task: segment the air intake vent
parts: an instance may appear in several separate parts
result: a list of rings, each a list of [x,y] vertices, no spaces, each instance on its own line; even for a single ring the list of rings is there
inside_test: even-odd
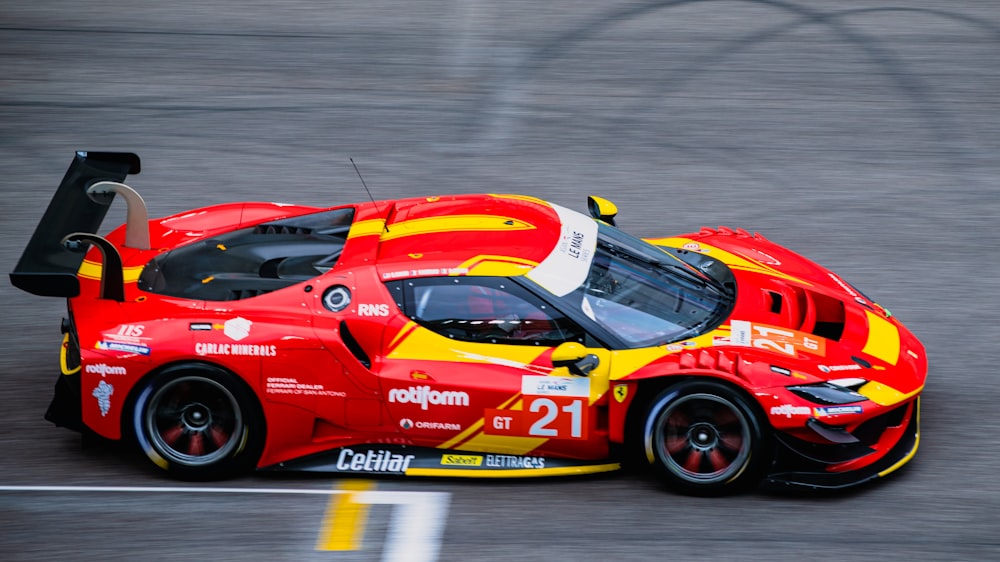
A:
[[[815,321],[810,332],[816,335],[830,340],[839,341],[843,334],[845,326],[845,307],[843,301],[817,293],[809,292],[815,313]]]
[[[788,290],[784,296],[774,291],[768,291],[771,301],[771,312],[777,314],[781,312],[792,328],[838,342],[843,334],[845,319],[845,310],[843,301],[808,289],[793,285],[786,285]]]
[[[359,343],[354,337],[348,327],[346,322],[342,321],[339,326],[341,339],[345,345],[355,358],[367,369],[371,369],[371,362],[369,357]]]
[[[798,316],[797,321],[799,330],[830,340],[839,341],[844,332],[844,301],[799,287],[794,287]]]
[[[770,312],[774,314],[781,314],[783,298],[781,294],[773,291],[768,291],[768,294],[771,300]]]
[[[313,232],[311,228],[300,227],[280,224],[262,224],[255,227],[254,234],[275,235],[273,234],[289,235],[307,235]]]

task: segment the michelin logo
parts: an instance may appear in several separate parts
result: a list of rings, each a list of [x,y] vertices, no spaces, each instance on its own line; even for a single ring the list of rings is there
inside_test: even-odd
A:
[[[851,414],[859,414],[863,412],[863,406],[834,406],[832,407],[816,407],[814,410],[816,416],[827,416]]]
[[[122,352],[143,355],[150,355],[150,349],[148,346],[141,344],[137,344],[115,341],[100,341],[95,345],[98,350]]]
[[[109,412],[111,405],[110,397],[114,394],[114,389],[113,385],[109,384],[102,379],[92,392],[92,396],[97,399],[98,404],[102,417],[105,417]]]

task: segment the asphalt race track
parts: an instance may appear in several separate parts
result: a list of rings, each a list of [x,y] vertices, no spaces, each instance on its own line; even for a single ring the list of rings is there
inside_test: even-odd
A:
[[[267,200],[324,205],[368,198],[348,159],[354,158],[376,198],[483,191],[532,194],[582,211],[591,192],[616,201],[622,228],[643,236],[677,234],[719,224],[755,230],[832,268],[887,307],[923,339],[932,373],[924,394],[920,452],[906,469],[868,488],[837,495],[787,495],[759,492],[717,500],[672,495],[641,474],[531,481],[355,480],[280,474],[196,486],[170,481],[114,446],[81,447],[79,436],[42,420],[55,381],[62,301],[27,295],[0,281],[0,559],[7,560],[517,560],[1000,560],[1000,381],[994,357],[1000,341],[1000,10],[994,1],[603,1],[373,0],[362,2],[175,0],[171,2],[0,2],[0,271],[10,272],[76,149],[134,151],[143,158],[143,172],[128,182],[143,194],[154,217],[231,200]],[[125,217],[117,203],[105,226]]]

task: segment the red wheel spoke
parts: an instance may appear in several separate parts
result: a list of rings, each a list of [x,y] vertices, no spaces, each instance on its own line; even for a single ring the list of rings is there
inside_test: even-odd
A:
[[[229,439],[230,434],[218,426],[214,426],[209,429],[208,435],[216,449],[223,447]]]
[[[687,429],[692,423],[691,417],[684,412],[679,410],[675,410],[670,415],[668,422],[668,427],[673,427]]]
[[[188,447],[189,451],[189,454],[193,456],[200,456],[204,454],[204,441],[202,433],[198,432],[199,433],[191,433]]]
[[[724,469],[725,467],[729,465],[729,461],[727,460],[719,449],[713,449],[707,453],[707,458],[713,472],[717,472]]]
[[[668,435],[665,444],[668,451],[671,455],[675,455],[688,447],[688,441],[686,436],[678,435]]]
[[[692,450],[683,464],[683,467],[690,472],[695,473],[700,472],[700,468],[701,462],[703,456],[702,453],[696,450]]]
[[[180,424],[162,431],[161,432],[161,437],[165,443],[173,447],[184,433],[184,426]]]
[[[743,439],[741,435],[737,434],[721,434],[719,440],[722,445],[729,450],[737,452],[743,447]]]
[[[239,391],[234,391],[230,384],[237,385],[230,376],[210,368],[183,368],[179,374],[163,372],[161,380],[154,380],[137,402],[137,410],[142,412],[141,424],[135,424],[136,436],[151,459],[159,465],[165,460],[170,468],[192,475],[212,473],[217,470],[221,474],[247,461],[239,456],[249,450],[251,455],[258,455],[262,441],[253,429],[259,421],[255,409],[245,420]],[[241,445],[251,447],[244,450]]]
[[[720,383],[712,381],[686,381],[663,391],[657,403],[651,408],[647,423],[652,432],[646,435],[646,444],[653,444],[654,457],[649,460],[661,471],[664,478],[681,489],[697,493],[713,493],[737,489],[759,477],[768,459],[751,454],[761,437],[761,431],[740,397]]]

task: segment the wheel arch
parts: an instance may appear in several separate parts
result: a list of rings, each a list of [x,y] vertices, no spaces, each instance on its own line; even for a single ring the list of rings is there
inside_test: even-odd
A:
[[[231,377],[243,385],[249,396],[252,396],[264,420],[266,437],[266,412],[262,403],[250,383],[242,375],[220,364],[202,359],[194,359],[186,358],[172,361],[158,366],[148,371],[133,383],[125,400],[120,421],[123,438],[131,438],[131,422],[137,400],[142,391],[147,387],[150,381],[163,374],[188,369],[199,369],[213,370]]]
[[[675,376],[653,377],[642,382],[641,390],[636,388],[636,397],[643,397],[630,406],[629,416],[628,453],[630,459],[637,467],[647,467],[672,489],[684,494],[710,496],[739,492],[757,484],[772,470],[775,461],[774,446],[774,429],[752,390],[732,378],[710,370],[700,370]],[[694,409],[682,414],[672,423],[680,423],[680,433],[674,433],[673,445],[664,445],[664,417],[693,405]]]
[[[692,372],[688,371],[682,374],[668,374],[633,380],[635,396],[629,405],[625,415],[624,430],[624,445],[631,460],[644,457],[644,426],[649,409],[660,394],[670,388],[685,382],[702,381],[710,381],[720,383],[744,398],[749,406],[753,409],[759,422],[769,431],[775,431],[766,413],[753,393],[740,383],[740,379],[728,373],[710,370]],[[620,382],[631,382],[627,380]]]
[[[268,423],[264,405],[250,383],[243,376],[217,363],[198,359],[179,359],[150,370],[137,380],[130,389],[123,407],[121,421],[122,440],[130,445],[139,449],[144,448],[136,432],[135,422],[137,414],[136,409],[143,392],[152,387],[158,378],[174,374],[195,373],[210,374],[227,382],[215,381],[220,384],[231,384],[240,386],[237,392],[250,402],[249,406],[255,409],[257,421],[254,438],[258,449],[254,455],[259,457],[268,440]],[[203,479],[199,476],[178,476],[183,479]],[[167,466],[152,459],[153,463],[166,470]],[[241,448],[246,446],[248,442],[244,442]]]

